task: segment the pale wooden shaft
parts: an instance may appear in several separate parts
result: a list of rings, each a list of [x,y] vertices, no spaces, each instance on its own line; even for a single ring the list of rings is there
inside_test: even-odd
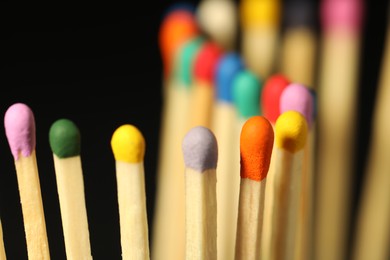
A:
[[[194,82],[194,86],[192,88],[190,104],[190,108],[189,129],[193,127],[199,126],[203,126],[209,128],[211,127],[212,120],[212,116],[214,101],[214,86],[212,86],[210,82],[202,81],[199,80]]]
[[[275,173],[273,186],[274,198],[274,202],[272,208],[272,227],[270,239],[270,259],[275,260],[289,260],[294,256],[296,247],[296,240],[295,238],[297,222],[299,214],[299,197],[301,186],[301,177],[304,151],[300,151],[293,154],[278,148],[275,148]]]
[[[235,260],[256,260],[261,259],[260,249],[261,249],[262,232],[264,201],[266,183],[266,179],[259,181],[241,178],[239,201],[239,211],[237,223],[237,238],[235,250]]]
[[[0,260],[5,260],[7,259],[6,255],[5,246],[4,248],[3,232],[2,223],[0,219]]]
[[[298,27],[293,29],[287,30],[283,37],[282,48],[281,47],[280,68],[282,73],[288,77],[290,81],[303,84],[311,88],[315,88],[314,83],[316,68],[316,60],[317,38],[312,29],[303,27]]]
[[[279,32],[273,28],[267,27],[260,27],[256,28],[249,28],[242,33],[242,54],[248,69],[255,73],[255,74],[261,78],[266,78],[273,73],[275,65],[276,57],[276,50],[278,50],[279,40]]]
[[[373,128],[368,160],[365,170],[364,183],[362,191],[362,197],[358,213],[355,239],[353,250],[353,260],[360,260],[367,259],[376,260],[383,260],[388,259],[389,255],[390,227],[390,191],[389,187],[390,183],[390,161],[388,157],[390,153],[390,137],[389,139],[390,127],[389,115],[390,113],[390,46],[390,30],[388,28],[385,48],[382,63],[380,79],[377,93],[372,128]]]
[[[224,102],[220,102],[215,105],[214,109],[213,124],[212,129],[218,141],[219,152],[218,155],[219,160],[218,169],[219,174],[217,184],[217,234],[218,232],[217,240],[218,260],[233,260],[236,237],[236,226],[237,222],[238,206],[240,183],[240,159],[238,150],[239,148],[239,138],[235,129],[237,125],[237,116],[234,107],[231,103]]]
[[[61,215],[66,253],[67,259],[73,259],[88,260],[92,259],[91,253],[89,231],[85,199],[83,174],[80,156],[76,156],[67,158],[60,158],[53,154],[57,186]]]
[[[25,157],[20,154],[19,159],[15,161],[16,170],[23,217],[26,240],[28,256],[29,260],[46,260],[50,259],[48,240],[46,231],[46,227],[43,204],[42,200],[40,183],[36,158],[35,149],[30,156]]]
[[[315,259],[320,260],[345,260],[347,251],[348,225],[350,220],[351,202],[351,186],[353,182],[353,163],[355,148],[354,142],[356,131],[356,105],[358,89],[359,40],[356,35],[343,31],[328,32],[324,37],[321,59],[320,78],[318,96],[318,124],[321,128],[318,138],[318,163],[316,204],[315,251]]]
[[[145,191],[144,168],[143,162],[135,163],[131,163],[116,161],[116,167],[117,189],[119,212],[122,255],[122,260],[131,260],[135,259],[142,260],[149,260],[149,250],[148,227],[147,220],[146,197]]]
[[[215,169],[207,170],[201,173],[187,167],[185,171],[186,193],[186,249],[185,260],[213,260],[217,259],[217,212],[216,189],[216,173]]]
[[[185,250],[185,208],[184,189],[185,189],[183,172],[184,164],[184,160],[179,160],[182,156],[181,144],[185,134],[189,130],[188,125],[188,114],[190,95],[190,90],[175,81],[169,90],[165,105],[166,113],[165,121],[162,121],[162,131],[159,152],[157,176],[156,200],[153,222],[153,240],[151,254],[153,259],[157,260],[174,259],[183,259]]]

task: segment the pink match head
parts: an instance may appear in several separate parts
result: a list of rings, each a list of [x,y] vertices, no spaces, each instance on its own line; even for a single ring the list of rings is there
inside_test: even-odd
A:
[[[362,0],[323,0],[321,7],[321,13],[322,23],[325,30],[337,28],[348,30],[353,31],[351,32],[359,31],[361,27],[363,18],[363,8],[364,8]]]
[[[6,136],[13,156],[15,160],[18,160],[20,152],[24,157],[30,156],[36,145],[35,121],[33,113],[31,109],[26,105],[22,103],[15,103],[8,108],[5,114],[4,119],[4,123]]]
[[[310,91],[306,86],[299,84],[295,83],[291,83],[284,89],[280,97],[280,112],[283,113],[291,110],[299,112],[306,118],[309,128],[313,121],[313,115],[314,103],[313,96]]]

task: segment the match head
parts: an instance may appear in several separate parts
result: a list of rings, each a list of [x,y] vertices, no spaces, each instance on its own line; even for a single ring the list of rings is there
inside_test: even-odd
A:
[[[356,32],[360,30],[362,26],[363,18],[363,12],[364,6],[362,0],[325,0],[321,2],[320,12],[321,10],[321,18],[322,24],[325,30],[342,29],[347,30],[352,32]]]
[[[238,53],[231,52],[224,55],[220,60],[217,66],[216,77],[215,81],[216,81],[216,92],[217,99],[222,101],[231,103],[233,102],[232,93],[232,83],[235,76],[238,72],[245,68],[243,61],[241,57]]]
[[[280,112],[282,113],[287,111],[292,110],[299,112],[306,118],[309,127],[311,127],[313,120],[314,113],[313,111],[314,107],[314,103],[313,96],[309,89],[305,86],[297,83],[292,83],[287,86],[282,93],[280,97]]]
[[[231,50],[234,43],[237,30],[237,22],[238,16],[236,11],[237,7],[234,1],[216,0],[209,0],[207,1],[201,1],[198,6],[196,14],[199,25],[203,32],[219,44],[225,49]]]
[[[282,74],[273,74],[266,80],[262,89],[261,98],[261,105],[263,114],[273,125],[277,119],[280,114],[280,97],[284,89],[290,84],[290,80],[286,76]]]
[[[303,149],[306,143],[308,128],[306,120],[304,116],[300,112],[290,110],[283,113],[279,116],[277,120],[275,125],[276,145],[279,148],[294,153],[299,151]]]
[[[145,141],[143,136],[139,129],[132,125],[128,124],[124,124],[116,129],[113,134],[111,141],[111,145],[115,160],[130,163],[138,163],[143,162],[145,153]]]
[[[175,56],[178,49],[180,45],[187,40],[198,35],[200,33],[195,16],[192,12],[185,10],[177,10],[169,13],[164,19],[160,27],[159,36],[159,43],[164,69],[164,76],[166,77],[170,76]]]
[[[262,85],[260,80],[255,74],[248,70],[244,69],[237,73],[233,80],[232,87],[232,93],[233,101],[237,109],[238,113],[241,118],[248,118],[252,116],[259,115],[261,114],[260,107],[260,97],[261,89]]]
[[[190,129],[184,137],[182,144],[182,148],[184,160],[186,167],[193,169],[199,172],[203,172],[209,169],[216,169],[217,165],[218,155],[218,150],[217,141],[215,136],[213,132],[209,129],[205,127],[201,126],[197,126]]]
[[[6,136],[13,156],[16,162],[19,158],[19,152],[22,156],[26,157],[30,156],[35,149],[36,145],[36,135],[35,120],[34,115],[30,107],[25,104],[21,103],[15,103],[8,108],[5,114],[4,119],[4,123]]]
[[[279,0],[261,0],[263,1],[255,0],[243,0],[240,6],[240,10],[241,22],[243,28],[250,28],[262,26],[263,27],[275,27],[279,25],[280,19],[281,5]]]
[[[81,139],[79,130],[75,123],[68,119],[60,119],[55,121],[50,128],[49,133],[49,140],[52,151],[57,157],[62,158],[66,158],[78,156],[80,155],[81,145]]]
[[[284,9],[283,13],[285,17],[284,18],[286,27],[292,28],[295,27],[300,27],[300,26],[312,28],[316,25],[317,13],[315,2],[310,0],[288,0],[284,2]]]
[[[169,15],[174,12],[179,11],[187,11],[191,13],[195,14],[196,10],[196,8],[192,3],[188,2],[180,1],[182,2],[176,2],[168,7],[165,11],[164,13],[164,17]]]
[[[197,37],[192,38],[187,41],[182,45],[176,58],[175,72],[175,76],[185,87],[190,88],[193,81],[193,68],[194,60],[201,47],[204,42],[204,38],[200,36],[195,36]]]
[[[195,58],[193,71],[194,79],[198,81],[202,81],[207,82],[213,84],[215,76],[217,65],[223,53],[223,51],[217,43],[212,41],[208,41],[203,44],[201,48],[197,54]]]
[[[274,140],[274,133],[273,128],[269,120],[262,116],[253,116],[246,121],[243,126],[241,131],[240,140],[241,171],[240,172],[241,178],[247,178],[256,181],[261,181],[267,176],[270,163]]]

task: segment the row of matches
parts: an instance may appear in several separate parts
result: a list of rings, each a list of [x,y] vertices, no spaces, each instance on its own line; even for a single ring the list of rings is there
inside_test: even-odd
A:
[[[155,203],[152,234],[152,259],[162,260],[169,259],[183,259],[188,251],[188,242],[185,244],[187,226],[185,221],[188,204],[185,199],[185,180],[181,170],[185,166],[181,159],[181,141],[189,129],[200,125],[213,131],[218,141],[219,151],[217,194],[217,237],[216,244],[217,258],[213,249],[212,257],[198,248],[192,249],[199,253],[200,259],[240,259],[266,259],[291,259],[292,254],[297,259],[311,259],[313,240],[313,219],[314,147],[315,134],[313,125],[315,114],[315,91],[307,86],[290,80],[287,76],[281,73],[276,73],[266,77],[261,77],[251,69],[239,52],[227,51],[217,42],[202,33],[192,13],[184,9],[175,9],[166,15],[161,25],[159,37],[164,67],[163,80],[163,103],[162,120]],[[304,116],[307,123],[309,140],[305,154],[305,165],[302,176],[291,177],[301,185],[294,188],[291,207],[300,212],[298,216],[286,217],[291,223],[298,222],[296,230],[287,230],[287,224],[279,222],[277,204],[279,199],[285,203],[283,210],[287,210],[287,199],[281,194],[290,187],[280,188],[281,182],[273,171],[267,178],[268,186],[265,190],[264,220],[259,216],[251,230],[259,237],[250,239],[258,246],[251,244],[249,252],[237,243],[238,229],[237,225],[240,191],[240,146],[240,133],[244,123],[252,117],[263,116],[274,126],[282,113],[290,110],[297,111]],[[260,225],[266,227],[261,232],[264,239],[260,239],[259,230]],[[292,122],[289,127],[299,132]],[[241,248],[246,253],[238,252]]]
[[[243,126],[240,139],[241,168],[240,173],[241,178],[239,208],[237,223],[236,259],[259,259],[265,192],[266,177],[269,171],[272,151],[276,153],[275,175],[295,189],[286,189],[296,194],[298,188],[299,176],[303,162],[302,151],[306,141],[308,130],[307,121],[303,115],[296,111],[287,111],[279,117],[274,126],[263,116],[251,116]],[[217,205],[216,186],[218,178],[218,140],[211,130],[202,126],[196,126],[188,131],[182,141],[182,150],[184,163],[186,210],[186,259],[217,259]],[[135,125],[123,124],[112,134],[111,145],[115,160],[120,220],[122,259],[150,259],[145,190],[144,169],[145,141],[141,131]],[[59,119],[50,127],[49,140],[53,155],[67,259],[92,259],[84,193],[83,174],[80,153],[80,131],[70,119]],[[29,259],[50,259],[49,247],[47,238],[35,150],[35,121],[33,112],[25,103],[15,103],[6,112],[4,120],[7,139],[15,162]],[[295,220],[291,219],[298,211],[297,196],[285,193],[280,198],[280,204],[277,211],[280,227],[286,227],[282,240],[286,240],[286,247],[294,241],[292,228],[295,224]],[[6,259],[4,244],[1,243],[1,259]],[[281,245],[279,239],[277,252],[282,252]],[[274,128],[276,133],[276,140],[274,144]]]

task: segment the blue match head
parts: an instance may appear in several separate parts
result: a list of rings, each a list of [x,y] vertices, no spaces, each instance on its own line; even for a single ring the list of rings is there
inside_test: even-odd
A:
[[[216,82],[217,99],[221,101],[232,103],[233,102],[232,93],[232,83],[236,73],[240,71],[245,67],[242,59],[240,55],[232,52],[233,53],[228,53],[223,56],[217,65],[216,76],[215,80]]]
[[[183,10],[181,11],[186,11],[195,15],[196,9],[195,5],[188,1],[181,1],[173,4],[168,7],[163,14],[163,18],[173,12]]]

